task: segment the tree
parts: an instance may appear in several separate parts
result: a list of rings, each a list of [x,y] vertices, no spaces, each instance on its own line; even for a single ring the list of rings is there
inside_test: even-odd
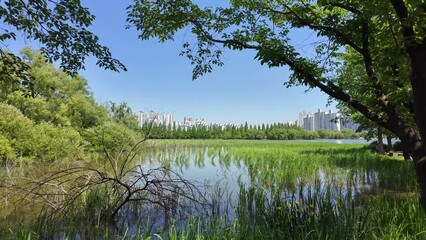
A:
[[[87,80],[80,76],[76,75],[71,77],[61,70],[56,68],[52,63],[48,63],[46,59],[41,52],[32,50],[28,48],[23,48],[21,57],[30,68],[26,74],[31,77],[32,81],[31,98],[28,89],[0,88],[0,100],[16,107],[26,116],[37,123],[43,122],[49,122],[56,125],[67,126],[71,126],[79,130],[92,127],[100,124],[107,119],[107,113],[106,109],[96,103],[92,93],[88,88]]]
[[[172,39],[179,29],[188,28],[197,41],[195,45],[185,42],[182,54],[189,58],[194,67],[193,74],[194,78],[211,71],[213,66],[221,66],[222,47],[234,50],[254,50],[258,61],[271,67],[289,67],[293,73],[286,86],[304,85],[310,88],[318,88],[332,98],[344,103],[377,124],[393,133],[404,142],[412,157],[420,186],[421,204],[426,211],[426,145],[422,139],[426,139],[426,96],[424,92],[426,88],[426,13],[426,9],[422,1],[386,0],[377,1],[345,0],[322,0],[314,1],[274,0],[270,1],[256,0],[231,0],[229,6],[201,8],[190,0],[176,1],[158,0],[154,1],[136,0],[128,9],[128,22],[141,32],[139,37],[144,40],[156,37],[161,42]],[[320,43],[316,47],[318,55],[313,57],[303,55],[291,41],[289,34],[293,29],[303,29],[317,34]],[[340,77],[346,71],[344,65],[352,63],[343,57],[353,53],[362,68],[358,68],[360,79],[352,79],[353,90],[358,90],[360,94],[355,94],[347,89],[345,84]],[[397,92],[406,91],[406,95]]]
[[[119,122],[132,129],[137,129],[138,127],[138,121],[137,117],[133,112],[131,108],[125,102],[121,103],[118,105],[115,103],[110,101],[108,108],[109,115],[116,121]]]
[[[54,1],[40,0],[24,1],[26,0],[6,0],[0,6],[0,19],[2,22],[0,37],[0,56],[2,60],[0,67],[0,83],[6,83],[10,86],[18,87],[22,84],[26,86],[31,86],[31,78],[27,73],[30,67],[21,57],[7,51],[5,42],[15,41],[18,35],[33,39],[43,44],[42,51],[45,57],[51,61],[59,61],[61,68],[69,73],[74,73],[84,68],[85,57],[92,55],[98,59],[96,64],[101,67],[115,71],[126,70],[125,66],[116,59],[112,57],[108,48],[100,44],[97,36],[92,33],[87,29],[95,18],[88,10],[80,4],[80,0],[73,1],[63,0]]]
[[[85,138],[89,143],[94,151],[98,152],[103,153],[107,151],[111,154],[122,154],[122,152],[130,151],[129,147],[130,148],[136,144],[140,139],[140,135],[136,132],[120,122],[114,121],[107,121],[101,125],[88,129],[84,132]]]
[[[2,147],[0,147],[0,159],[9,159],[13,160],[24,157],[26,160],[49,161],[68,159],[74,159],[80,157],[83,152],[84,142],[79,133],[74,129],[67,127],[57,127],[47,123],[36,124],[30,119],[25,116],[15,107],[0,102],[0,114],[2,117],[0,120],[0,143],[2,143]]]

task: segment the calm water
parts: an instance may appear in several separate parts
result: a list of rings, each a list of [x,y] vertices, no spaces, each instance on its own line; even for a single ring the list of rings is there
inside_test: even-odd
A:
[[[313,140],[280,140],[283,142],[308,142],[306,143],[313,142],[327,143],[346,144],[367,144],[371,142],[364,139],[315,139]]]
[[[152,150],[140,159],[139,163],[146,169],[155,168],[161,166],[165,166],[177,172],[186,179],[190,180],[199,184],[210,186],[219,185],[229,192],[238,193],[241,185],[250,186],[253,184],[259,186],[260,182],[261,173],[268,168],[266,162],[263,170],[259,168],[256,172],[250,171],[246,164],[247,160],[227,152],[226,148],[192,147],[181,147],[179,148],[168,148],[160,150]],[[327,184],[336,183],[337,179],[341,182],[347,182],[349,170],[336,168],[331,172],[318,169],[316,176],[316,180],[322,183]],[[359,188],[365,188],[370,189],[372,184],[377,185],[379,180],[377,174],[373,171],[357,170],[355,173]],[[342,144],[366,144],[367,140],[298,140],[289,142],[318,142]],[[302,182],[305,176],[296,177],[296,182]],[[351,180],[355,172],[351,171]]]
[[[390,190],[405,191],[403,185],[398,185],[398,178],[394,178],[398,173],[393,170],[389,176],[386,172],[381,172],[382,166],[354,163],[356,161],[362,163],[364,157],[373,155],[360,155],[356,152],[352,152],[352,146],[347,147],[341,144],[355,144],[354,148],[359,148],[369,142],[362,140],[305,140],[303,141],[267,141],[247,142],[241,141],[234,145],[226,143],[223,147],[209,146],[209,142],[204,142],[206,146],[193,147],[182,144],[172,144],[148,148],[140,158],[136,159],[134,164],[141,165],[143,170],[153,169],[161,166],[174,172],[195,185],[200,193],[199,204],[183,201],[178,201],[181,205],[166,209],[153,205],[146,204],[136,205],[129,205],[120,212],[117,226],[123,226],[131,233],[137,233],[142,225],[154,232],[166,225],[171,218],[177,219],[180,223],[185,224],[188,217],[199,217],[224,216],[231,221],[237,217],[235,210],[239,203],[240,194],[241,190],[256,189],[265,193],[267,201],[271,201],[274,196],[278,196],[283,199],[291,199],[297,201],[313,194],[319,195],[326,194],[335,200],[342,197],[357,202],[364,194],[375,194],[383,188]],[[405,163],[399,160],[397,164]],[[303,144],[307,142],[313,144]]]
[[[368,144],[377,139],[368,140],[362,139],[315,139],[313,140],[280,140],[283,142],[308,142],[306,143],[312,142],[327,143],[346,144]],[[392,139],[392,144],[400,140],[395,139]],[[383,143],[387,144],[387,140],[385,137],[383,140]]]
[[[320,167],[312,176],[299,176],[289,181],[275,180],[275,173],[286,170],[273,167],[266,162],[254,168],[248,163],[259,161],[265,161],[265,159],[245,159],[237,154],[230,152],[224,147],[220,148],[208,147],[171,147],[163,149],[153,149],[139,160],[145,170],[162,166],[166,166],[197,185],[204,196],[209,201],[220,202],[218,207],[220,214],[225,215],[231,220],[236,216],[234,209],[238,202],[238,197],[242,186],[246,188],[255,187],[270,192],[277,192],[284,198],[292,197],[297,198],[316,192],[320,194],[327,191],[337,199],[343,195],[353,199],[359,195],[373,191],[380,186],[379,174],[375,170],[337,168],[332,169]],[[343,144],[365,144],[366,140],[313,140],[299,142],[321,142]],[[155,223],[159,226],[164,225],[165,218],[158,217]],[[288,164],[286,159],[282,159],[282,163],[278,159],[278,164]],[[294,194],[302,192],[302,195]]]

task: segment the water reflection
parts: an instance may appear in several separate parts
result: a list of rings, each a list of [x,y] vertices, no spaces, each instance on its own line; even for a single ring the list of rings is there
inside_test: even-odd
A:
[[[309,169],[301,168],[303,163],[299,160],[292,162],[293,159],[268,159],[268,156],[259,155],[255,157],[241,156],[228,151],[224,148],[203,148],[181,147],[163,149],[159,152],[153,149],[139,160],[143,167],[147,169],[162,166],[166,166],[171,169],[178,172],[186,179],[209,185],[213,185],[219,182],[227,186],[227,190],[233,192],[238,192],[241,184],[248,186],[256,185],[272,191],[276,188],[285,188],[294,189],[302,182],[318,182],[329,185],[352,182],[356,189],[368,189],[379,187],[380,183],[378,173],[372,169],[360,168],[351,168],[337,167],[332,169],[313,164]]]
[[[271,214],[284,214],[280,209],[287,208],[289,212],[299,209],[319,215],[324,209],[324,203],[332,211],[339,212],[339,206],[359,205],[365,200],[364,195],[395,191],[404,193],[416,187],[414,173],[409,171],[413,166],[403,161],[396,161],[373,154],[358,147],[353,148],[334,144],[310,144],[270,142],[266,144],[259,141],[254,143],[235,145],[200,147],[173,145],[146,148],[144,154],[134,161],[135,166],[140,165],[144,171],[162,166],[178,174],[198,187],[205,202],[198,199],[200,204],[195,204],[179,202],[179,206],[163,209],[148,204],[134,202],[119,212],[117,227],[132,234],[140,231],[154,233],[174,221],[175,227],[184,226],[190,218],[214,219],[219,216],[231,221],[247,217],[249,223],[252,215],[258,214],[259,206],[272,210]],[[41,167],[30,171],[40,170],[40,174],[44,173]],[[277,218],[277,222],[283,219]]]
[[[267,201],[271,201],[278,196],[283,199],[292,198],[292,202],[302,201],[309,198],[314,194],[318,196],[322,195],[333,198],[332,202],[336,203],[342,196],[346,198],[346,205],[360,194],[373,191],[380,187],[379,174],[375,170],[368,168],[351,168],[323,166],[313,163],[307,167],[306,163],[300,160],[300,156],[295,157],[294,154],[280,155],[266,151],[262,154],[246,154],[235,149],[227,149],[223,147],[172,147],[174,148],[152,149],[139,159],[143,167],[148,169],[160,166],[165,166],[179,173],[188,180],[199,183],[206,198],[213,203],[214,209],[209,213],[226,215],[231,220],[237,216],[234,210],[238,203],[239,194],[242,189],[256,188],[266,194]]]

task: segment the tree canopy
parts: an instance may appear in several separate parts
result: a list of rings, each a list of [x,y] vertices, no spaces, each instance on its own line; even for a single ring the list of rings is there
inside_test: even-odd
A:
[[[56,1],[36,0],[24,1],[26,0],[5,0],[0,5],[0,20],[2,24],[0,27],[0,56],[2,59],[2,64],[0,67],[0,81],[7,82],[11,85],[18,85],[22,83],[25,85],[31,85],[31,81],[30,77],[27,73],[29,66],[21,57],[8,51],[5,43],[16,40],[18,35],[28,39],[34,39],[42,44],[42,51],[45,57],[50,61],[58,61],[62,69],[69,73],[74,73],[83,68],[86,57],[92,55],[98,59],[96,64],[101,67],[115,71],[126,70],[125,66],[119,61],[112,57],[110,50],[99,43],[99,38],[87,29],[96,17],[90,13],[88,9],[81,5],[80,0],[73,1],[63,0]],[[14,76],[19,76],[19,82]]]
[[[139,36],[142,40],[157,38],[160,42],[171,40],[180,29],[187,28],[195,38],[195,43],[189,41],[184,43],[182,54],[188,58],[194,66],[193,78],[212,71],[213,67],[223,65],[222,58],[223,49],[256,51],[256,60],[270,67],[288,67],[293,73],[285,86],[304,85],[310,88],[318,88],[348,108],[358,112],[368,119],[387,129],[400,138],[412,155],[421,187],[422,203],[426,210],[426,167],[423,163],[426,159],[426,145],[422,139],[426,139],[426,66],[426,8],[422,1],[410,0],[382,0],[378,1],[328,0],[306,1],[284,0],[231,0],[226,6],[212,7],[202,7],[190,0],[176,1],[158,0],[154,1],[136,0],[128,9],[128,22],[140,32]],[[291,33],[297,29],[316,34],[315,54],[305,54],[291,38]]]
[[[32,89],[20,88],[9,88],[6,83],[0,83],[0,145],[0,160],[52,161],[61,160],[70,160],[86,158],[93,152],[102,153],[106,150],[111,153],[131,143],[126,139],[141,139],[140,134],[128,127],[134,126],[134,116],[130,108],[124,103],[119,105],[112,103],[115,109],[110,109],[98,104],[94,99],[92,92],[88,89],[87,80],[78,75],[70,76],[62,70],[58,69],[43,56],[42,52],[24,48],[20,57],[29,67],[27,74],[32,78]],[[13,76],[18,82],[19,76]],[[0,65],[4,62],[0,59]]]

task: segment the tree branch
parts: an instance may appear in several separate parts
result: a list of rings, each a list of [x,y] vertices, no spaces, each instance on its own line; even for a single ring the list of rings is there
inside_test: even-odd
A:
[[[387,121],[357,100],[354,99],[348,94],[336,86],[333,82],[329,81],[324,81],[328,83],[325,84],[319,79],[313,75],[310,71],[306,69],[300,64],[297,63],[296,59],[291,59],[283,54],[280,54],[276,56],[284,65],[287,65],[291,68],[297,73],[303,76],[304,80],[319,88],[322,91],[326,93],[330,96],[338,100],[341,100],[360,112],[369,119],[376,122],[389,130],[390,126]],[[213,42],[224,44],[230,44],[239,46],[244,48],[253,49],[260,51],[266,50],[260,45],[251,45],[235,40],[231,40],[215,39],[211,34],[206,31],[200,23],[196,21],[191,21],[202,33],[209,40]]]
[[[402,33],[404,37],[405,41],[405,45],[408,51],[411,52],[413,47],[413,43],[415,42],[415,35],[414,28],[413,24],[409,21],[409,17],[408,10],[403,0],[390,0],[401,24],[402,28]]]
[[[360,53],[362,52],[362,48],[360,47],[354,42],[346,35],[342,32],[337,29],[330,26],[315,24],[305,19],[294,11],[289,6],[285,5],[285,6],[288,11],[288,12],[279,11],[268,7],[264,7],[265,10],[268,10],[274,13],[285,15],[289,15],[290,14],[297,18],[299,24],[306,26],[314,30],[317,30],[328,31],[334,34],[335,37],[351,47],[356,51]]]

